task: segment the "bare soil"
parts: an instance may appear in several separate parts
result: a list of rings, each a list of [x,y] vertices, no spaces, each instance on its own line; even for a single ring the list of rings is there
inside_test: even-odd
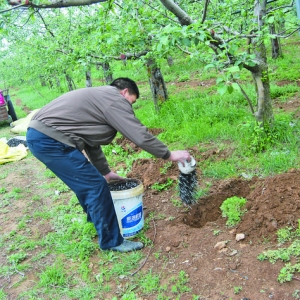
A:
[[[133,164],[131,173],[127,177],[142,180],[145,189],[143,200],[145,217],[152,213],[156,216],[155,221],[150,222],[150,229],[145,233],[153,242],[154,248],[147,247],[142,250],[147,258],[142,270],[152,269],[154,273],[159,273],[164,280],[178,274],[182,269],[189,275],[188,286],[192,288],[191,292],[182,295],[180,299],[193,299],[192,295],[199,295],[201,299],[226,299],[245,300],[270,299],[283,300],[296,299],[292,295],[296,290],[300,290],[299,278],[294,278],[291,282],[280,284],[277,279],[280,270],[284,264],[280,262],[274,264],[258,261],[257,256],[265,250],[278,248],[276,230],[286,226],[297,227],[300,216],[300,170],[294,169],[285,173],[265,178],[253,178],[248,180],[242,177],[210,182],[211,186],[207,195],[199,199],[198,203],[190,207],[174,205],[174,200],[180,200],[176,186],[179,173],[177,164],[173,163],[164,175],[161,170],[166,162],[160,159],[139,159]],[[50,201],[43,199],[42,204],[31,200],[37,186],[45,183],[45,179],[41,179],[42,166],[32,156],[20,161],[1,166],[2,170],[15,170],[2,180],[0,185],[12,190],[15,186],[25,190],[29,186],[31,192],[11,206],[8,212],[0,215],[1,234],[7,233],[15,229],[24,209],[31,203],[31,209],[35,209],[34,205],[51,205]],[[237,227],[227,227],[225,218],[221,216],[220,206],[223,201],[231,196],[239,196],[247,199],[247,212]],[[189,150],[196,159],[198,164],[197,172],[199,187],[207,187],[207,180],[201,175],[201,162],[207,159],[222,160],[231,155],[230,150],[221,150],[211,144],[193,148]],[[11,288],[14,282],[20,280],[20,275],[16,274],[10,278],[0,278],[0,285],[9,296],[9,299],[15,299],[20,291],[30,289],[36,279],[35,272],[41,267],[37,264],[36,268],[29,272],[17,288]],[[33,232],[38,232],[42,236],[52,230],[50,224],[37,222],[33,219],[28,225]],[[166,191],[159,192],[150,188],[155,182],[165,183],[169,177],[175,181],[173,187]],[[286,104],[280,103],[280,109],[292,109],[297,112],[300,100],[296,98]],[[141,151],[125,139],[119,139],[118,143],[135,151]],[[165,263],[155,258],[154,253],[160,253],[166,258]],[[99,271],[97,264],[91,264],[90,268],[96,275]],[[235,236],[240,233],[246,234],[243,240],[237,241]],[[216,243],[224,241],[226,246],[221,249],[215,247]],[[234,294],[234,287],[242,287],[240,294]],[[155,135],[162,129],[151,129]],[[0,265],[4,260],[3,254],[0,254]],[[157,299],[154,296],[140,299]]]

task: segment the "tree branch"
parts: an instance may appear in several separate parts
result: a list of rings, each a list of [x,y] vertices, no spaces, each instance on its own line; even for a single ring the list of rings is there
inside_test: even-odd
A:
[[[18,0],[8,0],[7,2],[15,8],[22,6],[32,7],[39,8],[57,8],[73,6],[80,6],[89,5],[101,2],[107,2],[107,0],[59,0],[55,1],[51,0],[43,1],[43,4],[39,4],[39,0],[31,0],[33,1],[27,0],[21,0],[21,5]]]
[[[163,5],[177,17],[181,25],[189,25],[193,23],[195,23],[194,22],[185,11],[180,8],[174,1],[170,0],[160,0]]]
[[[206,19],[206,17],[209,1],[210,3],[210,0],[206,0],[205,3],[203,12],[202,17],[201,24],[203,24]]]
[[[242,87],[236,80],[232,80],[236,83],[237,83],[240,88],[242,93],[246,99],[250,107],[252,114],[256,113],[254,111],[254,109],[250,99],[243,88]]]
[[[8,9],[2,10],[0,12],[1,13],[7,12],[21,7],[26,7],[26,4],[19,4],[21,5],[17,5],[13,7]]]
[[[192,53],[188,51],[181,48],[177,42],[176,45],[180,50],[186,54],[191,55]]]
[[[40,13],[38,9],[37,12],[41,19],[46,29],[54,39],[55,36],[52,32],[48,27],[44,20],[42,15]]]
[[[279,35],[275,35],[279,38],[286,38],[292,35],[296,32],[300,30],[300,26],[294,30],[289,34],[284,36]]]
[[[292,0],[290,5],[285,5],[274,8],[271,8],[267,10],[267,13],[280,9],[286,8],[290,8],[294,7],[294,0]]]
[[[164,17],[177,24],[177,22],[171,18],[166,15],[161,13],[159,10],[152,6],[148,3],[146,3],[143,1],[144,4],[150,7],[150,8],[164,16]]]

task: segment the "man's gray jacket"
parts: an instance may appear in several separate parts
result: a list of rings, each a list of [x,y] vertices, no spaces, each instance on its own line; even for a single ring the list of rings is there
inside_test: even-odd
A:
[[[56,140],[80,150],[85,150],[91,162],[99,171],[103,175],[109,174],[110,169],[100,146],[110,144],[118,132],[144,150],[159,158],[168,159],[170,156],[170,152],[165,144],[160,141],[148,131],[148,130],[135,116],[131,103],[122,96],[116,87],[108,86],[77,89],[62,95],[39,110],[33,117],[28,127],[33,128]]]

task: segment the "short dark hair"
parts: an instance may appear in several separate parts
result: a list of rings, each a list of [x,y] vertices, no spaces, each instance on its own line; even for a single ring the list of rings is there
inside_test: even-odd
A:
[[[137,99],[139,98],[139,90],[137,84],[132,80],[128,78],[122,77],[114,80],[113,81],[110,85],[111,86],[113,86],[120,90],[122,90],[126,88],[128,88],[129,93],[132,95],[132,94],[136,95]]]

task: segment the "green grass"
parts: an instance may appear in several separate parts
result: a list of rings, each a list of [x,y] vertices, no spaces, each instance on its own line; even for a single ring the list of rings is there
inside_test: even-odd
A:
[[[37,87],[33,85],[29,84],[29,85],[24,86],[20,89],[17,90],[13,88],[10,88],[10,97],[14,105],[18,118],[25,117],[27,114],[22,109],[22,107],[17,107],[19,106],[15,104],[17,99],[21,99],[23,106],[24,106],[31,110],[35,109],[40,108],[52,100],[56,97],[60,95],[61,92],[57,90],[50,90],[46,87]]]
[[[282,228],[277,231],[277,238],[280,245],[281,246],[277,249],[265,251],[257,256],[258,260],[262,261],[267,260],[273,264],[279,261],[283,262],[284,266],[280,269],[277,280],[281,283],[292,281],[295,274],[300,272],[300,265],[299,261],[300,255],[300,219],[299,221],[298,228],[294,229],[295,228],[288,227]],[[285,247],[281,245],[289,244]]]
[[[270,69],[270,74],[271,80],[289,80],[294,81],[300,79],[295,70],[300,68],[300,61],[297,56],[298,54],[299,44],[293,43],[294,39],[282,40],[283,57],[275,60],[273,59],[269,59]],[[295,40],[297,40],[297,36],[296,38]]]
[[[237,225],[240,222],[241,216],[247,211],[243,208],[247,202],[246,198],[242,198],[234,196],[235,197],[226,198],[228,199],[224,200],[220,208],[222,212],[222,217],[226,217],[227,218],[226,225],[231,226]]]

